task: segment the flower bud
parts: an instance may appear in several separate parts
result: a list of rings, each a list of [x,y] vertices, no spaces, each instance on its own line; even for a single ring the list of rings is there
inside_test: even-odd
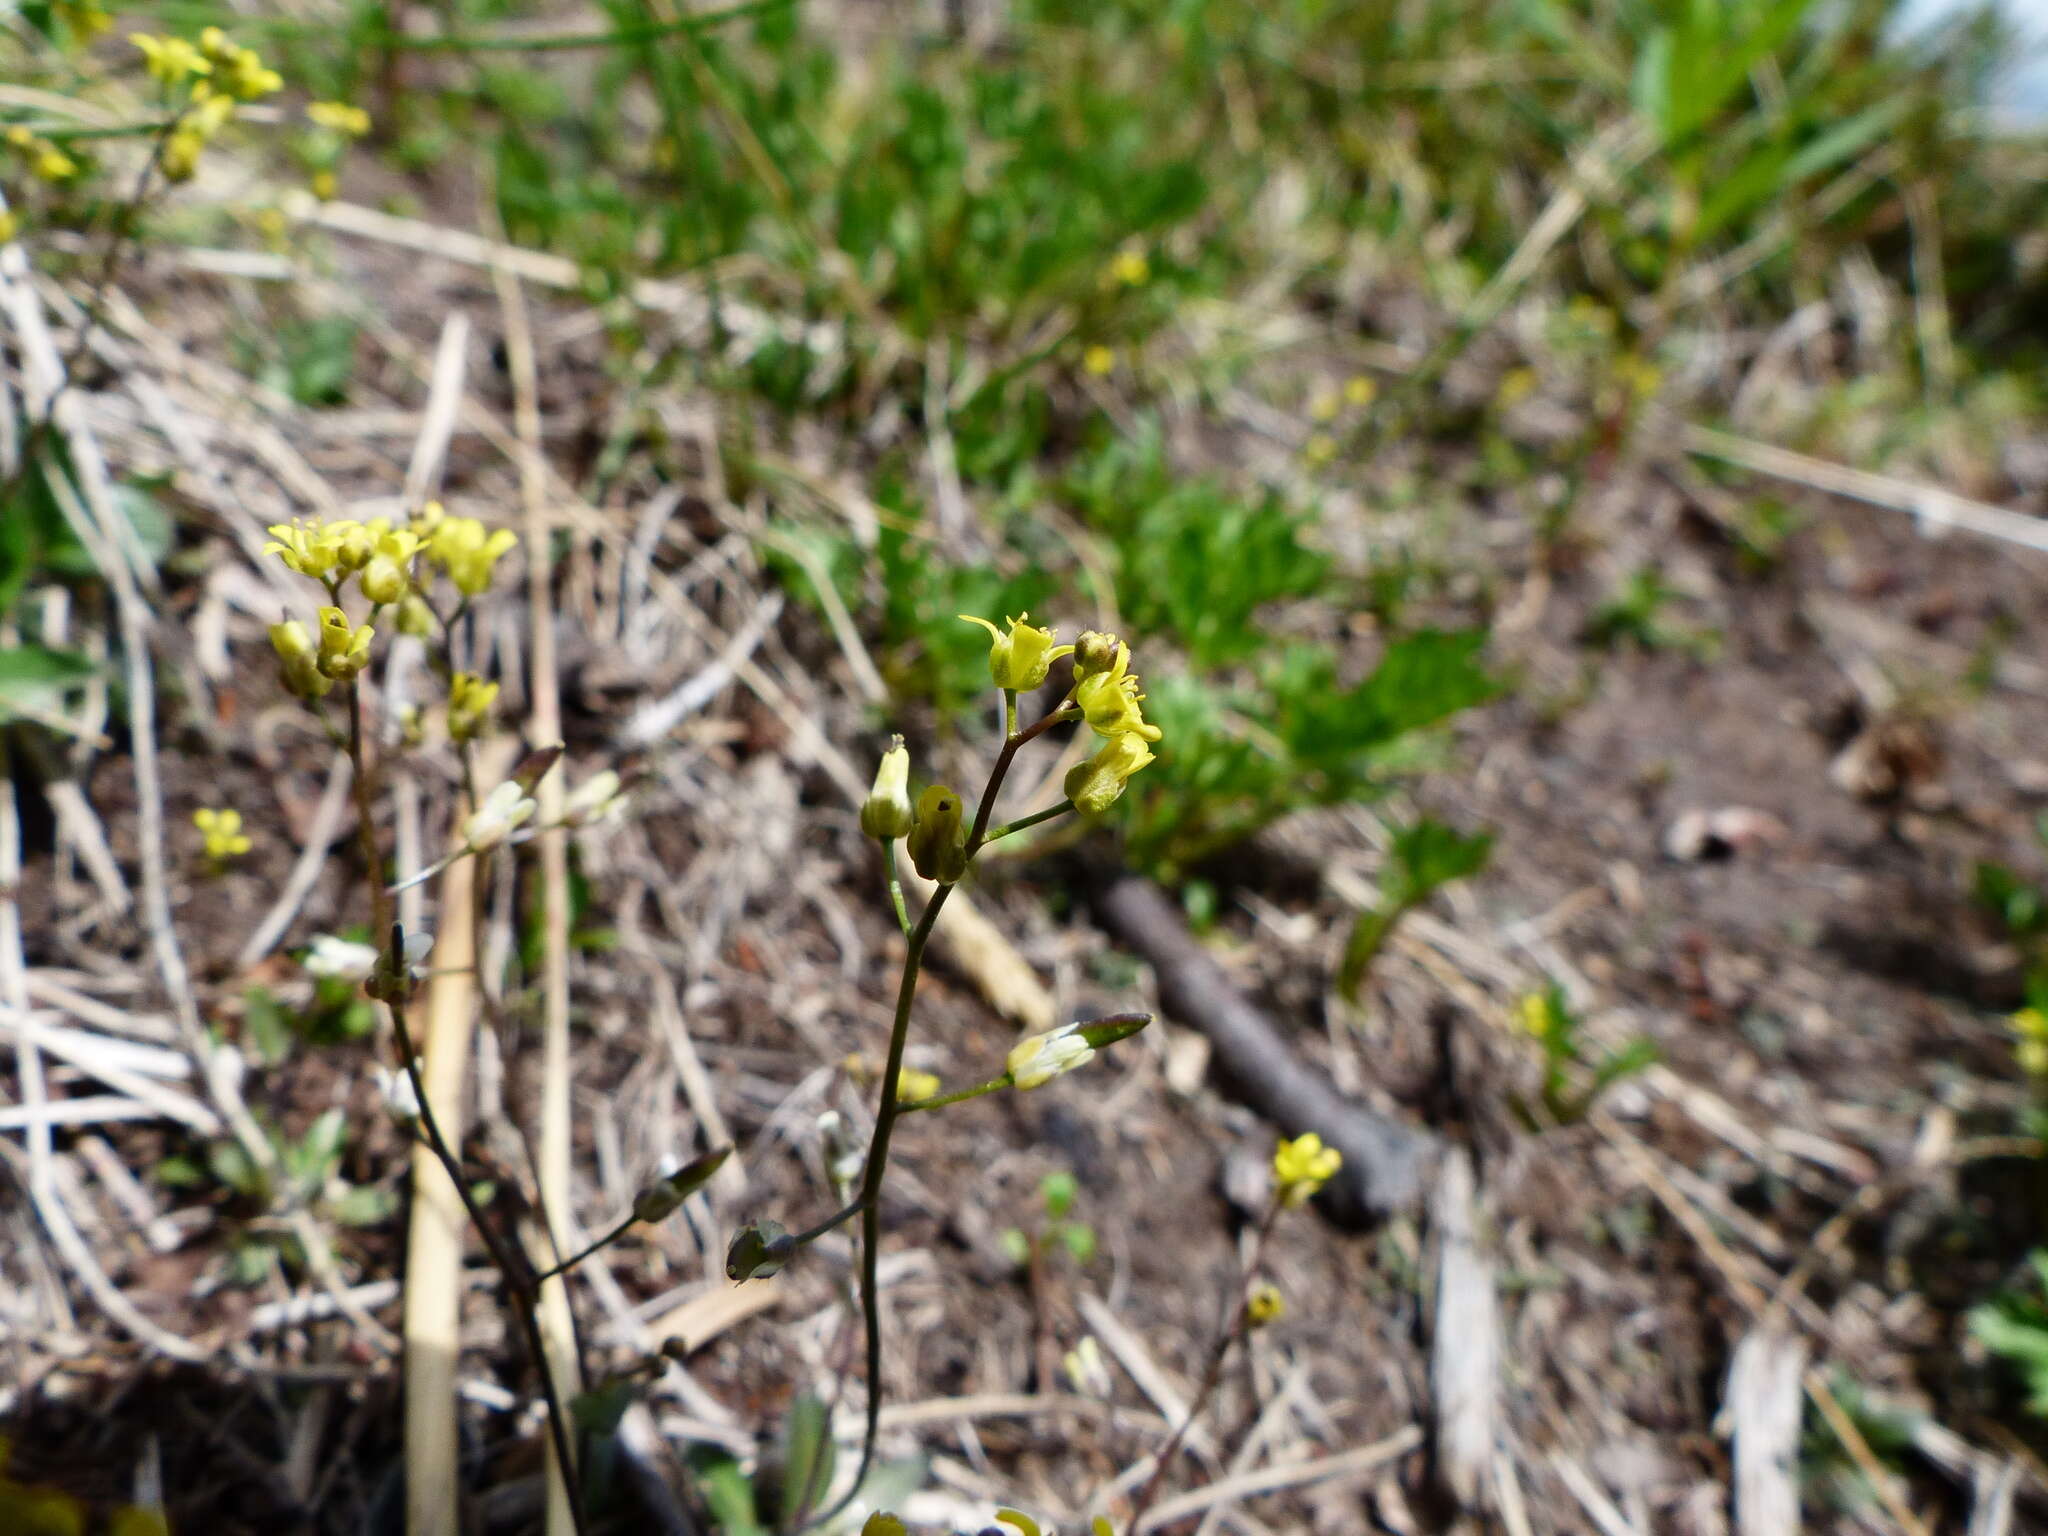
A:
[[[408,593],[409,585],[405,570],[393,559],[381,555],[373,558],[365,565],[359,579],[362,592],[369,601],[376,604],[387,604],[399,602]]]
[[[346,940],[332,934],[321,934],[315,936],[301,964],[308,973],[319,978],[361,982],[370,976],[378,964],[379,952],[372,945]]]
[[[464,844],[473,852],[483,852],[495,847],[517,827],[533,816],[537,808],[536,803],[517,782],[509,781],[495,787],[463,825]]]
[[[632,1210],[635,1221],[648,1224],[658,1223],[674,1212],[687,1198],[710,1180],[731,1153],[732,1147],[728,1145],[700,1156],[646,1188],[635,1199]]]
[[[375,536],[372,530],[356,522],[346,524],[338,542],[338,563],[344,570],[357,571],[365,567],[374,554]]]
[[[1081,678],[1114,670],[1120,656],[1127,657],[1127,649],[1115,634],[1087,630],[1079,636],[1074,652],[1074,668],[1076,677]]]
[[[957,793],[943,785],[928,786],[917,802],[915,822],[906,839],[906,849],[918,873],[942,885],[957,882],[965,872],[967,862],[961,800]]]
[[[626,806],[626,797],[622,791],[620,775],[614,770],[604,769],[588,778],[566,797],[562,809],[562,823],[567,826],[582,827],[614,819],[623,813]]]
[[[487,681],[474,674],[458,671],[451,680],[448,707],[448,729],[450,737],[457,742],[470,740],[480,733],[499,692],[499,684]]]
[[[1253,1287],[1245,1303],[1245,1315],[1248,1325],[1254,1328],[1262,1327],[1283,1317],[1285,1310],[1285,1300],[1278,1288],[1270,1283],[1262,1282]]]
[[[1036,1088],[1056,1077],[1086,1064],[1095,1054],[1093,1046],[1079,1033],[1081,1025],[1074,1023],[1024,1039],[1008,1053],[1006,1065],[1014,1086],[1020,1090]]]
[[[287,690],[299,698],[310,700],[324,696],[332,686],[331,680],[320,672],[317,661],[318,652],[310,633],[301,621],[287,620],[271,626],[269,631],[273,646],[280,659],[282,680]]]
[[[908,793],[910,756],[899,734],[892,738],[891,748],[881,757],[872,788],[860,811],[860,826],[865,835],[881,840],[905,837],[912,829],[915,819]]]
[[[332,606],[321,608],[318,666],[321,673],[337,681],[349,681],[366,668],[369,661],[369,649],[375,630],[371,625],[351,626],[343,610]]]
[[[768,1278],[779,1272],[795,1251],[795,1240],[780,1224],[770,1220],[747,1224],[734,1238],[728,1250],[726,1270],[729,1279],[737,1282]]]
[[[908,1529],[904,1522],[895,1515],[878,1510],[868,1516],[862,1528],[861,1536],[907,1536]]]
[[[1066,796],[1082,811],[1091,814],[1101,814],[1122,794],[1130,777],[1156,759],[1142,736],[1132,731],[1111,737],[1094,757],[1077,765],[1066,774],[1063,785]]]
[[[434,623],[432,609],[418,592],[409,591],[400,599],[397,617],[397,629],[402,634],[417,638],[426,638],[432,634]]]

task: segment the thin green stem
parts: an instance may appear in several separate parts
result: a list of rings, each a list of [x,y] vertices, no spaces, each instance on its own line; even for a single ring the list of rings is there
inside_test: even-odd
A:
[[[793,1242],[800,1247],[806,1245],[831,1232],[862,1211],[862,1204],[856,1200],[815,1226],[795,1235]]]
[[[353,677],[346,685],[349,724],[348,747],[360,845],[372,909],[373,932],[388,938],[388,966],[399,982],[384,998],[393,1024],[394,1039],[419,1109],[419,1123],[426,1143],[452,1183],[471,1225],[477,1230],[504,1281],[540,1379],[550,1438],[565,1481],[572,1518],[579,1536],[586,1532],[580,1477],[570,1453],[567,1416],[552,1375],[537,1316],[538,1284],[524,1255],[501,1240],[473,1196],[455,1150],[442,1131],[421,1073],[418,1051],[408,1027],[403,998],[405,960],[403,935],[395,920],[393,897],[384,884],[374,822],[375,790],[366,748],[360,684]]]
[[[1075,806],[1071,799],[1064,799],[1057,805],[992,829],[983,838],[984,845],[1045,822],[1074,810]]]
[[[954,885],[938,885],[915,926],[908,933],[875,1126],[856,1203],[862,1216],[862,1266],[861,1297],[865,1334],[868,1398],[862,1453],[851,1485],[829,1509],[805,1522],[806,1528],[829,1522],[852,1502],[872,1467],[878,1439],[882,1397],[882,1341],[879,1296],[880,1197],[895,1123],[907,1110],[897,1101],[913,1003],[925,947]],[[1056,723],[1076,717],[1079,711],[1066,702],[1031,726],[1008,735],[984,789],[967,845],[969,861],[982,845],[1002,783],[1017,752]]]
[[[621,1238],[637,1224],[639,1218],[629,1214],[624,1220],[581,1250],[536,1275],[536,1286],[566,1272],[605,1247]]]
[[[1010,1074],[1006,1072],[1000,1076],[969,1088],[904,1103],[899,1107],[899,1114],[908,1114],[936,1109],[1001,1090],[1013,1086]]]
[[[892,907],[901,930],[907,938],[912,930],[898,870],[896,839],[886,837],[882,842],[883,857],[887,884]]]

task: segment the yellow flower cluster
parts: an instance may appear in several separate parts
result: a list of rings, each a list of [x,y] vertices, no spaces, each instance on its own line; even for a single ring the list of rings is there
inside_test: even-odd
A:
[[[372,125],[369,113],[360,107],[337,101],[316,101],[306,106],[306,116],[315,125],[345,137],[359,138],[368,134]]]
[[[1342,1167],[1342,1155],[1337,1149],[1325,1147],[1318,1134],[1311,1132],[1294,1139],[1279,1141],[1274,1155],[1273,1168],[1276,1196],[1284,1207],[1299,1207],[1317,1193]]]
[[[75,160],[56,144],[35,134],[23,124],[9,126],[5,133],[6,143],[26,161],[31,172],[39,179],[50,182],[64,181],[77,174],[78,166]]]
[[[324,696],[332,682],[352,679],[367,665],[373,625],[352,626],[339,604],[345,585],[352,577],[373,610],[396,604],[399,632],[420,637],[431,632],[435,614],[419,590],[419,561],[444,572],[466,600],[489,589],[496,562],[518,542],[510,530],[488,531],[478,519],[448,516],[438,503],[427,503],[399,527],[390,518],[309,520],[271,526],[264,554],[276,554],[287,567],[322,583],[334,605],[321,608],[318,643],[299,620],[289,620],[270,628],[288,690],[307,700]],[[466,675],[456,678],[450,701],[451,732],[475,733],[495,698],[497,686]]]
[[[1081,636],[1075,649],[1075,698],[1089,727],[1106,741],[1094,756],[1068,772],[1063,787],[1069,799],[1084,812],[1099,814],[1120,797],[1132,776],[1156,759],[1148,745],[1161,740],[1162,730],[1143,719],[1139,678],[1129,670],[1130,648],[1114,635],[1088,631]]]
[[[137,33],[130,39],[144,56],[147,73],[169,91],[188,86],[183,106],[162,147],[158,161],[167,180],[180,183],[193,177],[205,147],[235,116],[238,106],[282,89],[283,79],[255,50],[237,45],[218,26],[204,28],[197,43],[181,37]]]
[[[243,819],[239,810],[202,808],[193,813],[193,823],[202,835],[205,855],[209,861],[219,865],[249,851],[252,846],[251,839],[242,832]]]

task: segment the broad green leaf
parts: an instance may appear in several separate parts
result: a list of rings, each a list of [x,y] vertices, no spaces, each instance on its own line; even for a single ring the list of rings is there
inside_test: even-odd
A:
[[[97,669],[89,659],[79,653],[31,644],[0,648],[0,722],[15,715],[47,722],[62,713],[66,694],[94,676]]]

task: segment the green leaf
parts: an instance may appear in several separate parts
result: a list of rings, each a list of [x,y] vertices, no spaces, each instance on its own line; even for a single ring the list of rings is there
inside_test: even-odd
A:
[[[714,1526],[726,1536],[766,1536],[766,1528],[759,1518],[752,1482],[738,1461],[727,1453],[706,1447],[697,1447],[690,1454],[689,1459],[705,1504]]]
[[[350,1185],[340,1197],[330,1203],[329,1208],[335,1220],[344,1225],[355,1227],[368,1227],[378,1225],[389,1217],[396,1208],[396,1196],[390,1191],[376,1186]]]
[[[1446,884],[1471,876],[1485,865],[1493,844],[1492,832],[1467,834],[1425,815],[1411,825],[1395,829],[1391,842],[1388,867],[1381,880],[1388,897],[1404,906],[1416,904]]]
[[[276,1066],[290,1055],[293,1039],[288,1016],[272,992],[261,986],[251,986],[244,992],[243,1039],[251,1048],[256,1061],[261,1065]]]
[[[1071,1207],[1078,1191],[1077,1181],[1070,1172],[1058,1171],[1046,1175],[1041,1184],[1041,1196],[1047,1216],[1055,1221],[1062,1219]]]
[[[1067,1223],[1061,1230],[1062,1240],[1070,1255],[1076,1263],[1084,1266],[1091,1261],[1097,1250],[1097,1235],[1092,1226],[1085,1223]]]
[[[783,1424],[781,1436],[781,1475],[778,1504],[785,1525],[798,1525],[830,1488],[836,1459],[836,1449],[830,1435],[829,1417],[823,1400],[806,1393],[793,1402]]]
[[[0,722],[15,716],[45,721],[61,715],[67,693],[92,678],[98,670],[88,658],[76,652],[29,644],[0,649]]]

